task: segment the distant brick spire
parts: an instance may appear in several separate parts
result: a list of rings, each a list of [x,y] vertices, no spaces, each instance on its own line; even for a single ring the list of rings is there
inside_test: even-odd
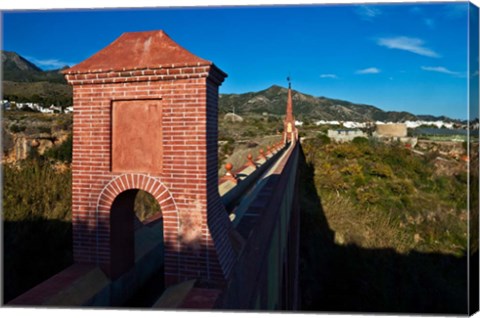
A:
[[[292,137],[292,132],[296,136],[295,119],[293,115],[293,108],[292,97],[291,86],[290,77],[286,77],[289,83],[287,101],[286,114],[284,122],[284,140],[286,141],[290,141]]]

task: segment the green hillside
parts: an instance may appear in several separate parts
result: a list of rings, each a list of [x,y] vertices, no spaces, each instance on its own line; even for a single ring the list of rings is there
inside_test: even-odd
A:
[[[1,51],[2,61],[2,85],[3,99],[19,102],[31,102],[40,103],[48,106],[52,104],[66,106],[72,105],[72,88],[67,84],[63,74],[58,70],[44,71],[26,59],[14,52]]]
[[[11,101],[22,102],[28,102],[41,103],[47,106],[54,104],[55,105],[69,106],[73,104],[72,99],[72,87],[66,84],[45,81],[35,82],[24,82],[2,81],[2,87],[4,98]]]

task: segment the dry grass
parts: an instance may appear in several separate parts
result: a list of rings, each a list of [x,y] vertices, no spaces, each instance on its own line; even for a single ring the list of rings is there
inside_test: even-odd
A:
[[[393,248],[399,253],[405,253],[414,248],[415,248],[414,236],[402,229],[397,220],[393,219],[390,213],[386,213],[377,209],[362,209],[348,198],[332,192],[322,196],[323,209],[330,228],[335,234],[335,243],[342,245],[354,244],[360,247],[372,249],[377,248]]]

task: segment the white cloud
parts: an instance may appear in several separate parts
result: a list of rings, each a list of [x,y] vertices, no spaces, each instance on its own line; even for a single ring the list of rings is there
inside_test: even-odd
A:
[[[327,78],[336,79],[339,77],[335,74],[322,74],[321,73],[320,78]]]
[[[378,45],[386,47],[390,49],[397,49],[411,52],[420,55],[430,57],[440,57],[440,55],[434,51],[424,46],[424,41],[420,39],[402,36],[397,37],[389,38],[380,38],[377,42]]]
[[[458,72],[452,71],[442,66],[430,67],[426,66],[422,66],[421,69],[426,71],[442,73],[455,76],[459,76],[462,75]]]
[[[363,19],[368,21],[372,21],[373,19],[374,18],[382,14],[381,10],[371,5],[363,5],[356,7],[356,8],[355,12]]]
[[[381,72],[378,68],[374,67],[370,67],[370,68],[363,69],[356,71],[356,74],[377,74]]]
[[[43,69],[51,69],[49,70],[55,69],[59,69],[65,66],[72,66],[78,63],[73,63],[61,61],[57,59],[37,59],[33,57],[26,57],[29,61],[33,63]]]

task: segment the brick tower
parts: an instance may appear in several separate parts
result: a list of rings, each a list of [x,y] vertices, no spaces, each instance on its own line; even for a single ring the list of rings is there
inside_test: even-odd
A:
[[[98,264],[112,280],[120,277],[134,266],[133,201],[138,190],[143,190],[155,197],[161,208],[163,220],[164,254],[164,271],[167,285],[187,279],[195,278],[222,283],[229,273],[235,256],[230,240],[232,227],[218,194],[217,149],[218,88],[227,75],[209,61],[199,58],[178,45],[162,31],[125,33],[112,43],[88,59],[65,71],[67,82],[73,86],[74,112],[72,178],[72,211],[74,258],[76,263]]]
[[[286,78],[289,82],[288,93],[287,99],[286,114],[284,122],[284,142],[288,142],[292,140],[292,138],[296,138],[297,132],[295,125],[295,119],[293,115],[293,105],[292,100],[291,85],[290,78]]]

